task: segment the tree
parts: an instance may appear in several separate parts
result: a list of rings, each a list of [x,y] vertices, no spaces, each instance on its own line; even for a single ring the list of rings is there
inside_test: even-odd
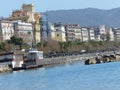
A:
[[[106,37],[106,36],[107,35],[103,34],[99,37],[104,41],[105,41]]]
[[[23,39],[21,37],[17,37],[13,36],[10,38],[10,42],[16,45],[22,45],[23,43]]]
[[[20,37],[12,36],[10,39],[10,43],[17,45],[19,45],[21,51],[22,47],[23,43],[24,43],[22,38]]]
[[[110,41],[110,34],[108,32],[106,35],[106,40],[107,42]]]
[[[0,44],[0,51],[4,51],[5,49],[5,44],[6,43],[2,42]]]

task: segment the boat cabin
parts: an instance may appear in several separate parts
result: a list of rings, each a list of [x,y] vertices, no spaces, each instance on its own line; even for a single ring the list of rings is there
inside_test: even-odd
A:
[[[24,56],[23,52],[20,52],[16,51],[14,52],[0,53],[0,64],[3,65],[7,65],[13,67],[11,68],[22,67],[23,63],[24,63],[24,59],[23,56]]]
[[[28,50],[27,58],[26,62],[25,60],[26,67],[34,67],[43,66],[44,65],[43,56],[43,51],[34,50],[30,50],[29,52]]]

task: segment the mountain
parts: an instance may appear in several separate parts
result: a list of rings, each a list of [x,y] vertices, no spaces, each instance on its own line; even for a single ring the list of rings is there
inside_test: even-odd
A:
[[[79,24],[81,26],[91,26],[106,25],[112,27],[120,27],[120,8],[117,8],[108,10],[104,10],[93,8],[88,8],[84,9],[79,9],[67,10],[63,10],[49,11],[45,13],[47,13],[48,21],[54,23],[56,22],[57,23],[59,22],[64,23]]]

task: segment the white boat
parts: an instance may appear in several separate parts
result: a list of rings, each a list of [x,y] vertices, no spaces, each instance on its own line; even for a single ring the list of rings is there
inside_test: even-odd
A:
[[[25,63],[26,68],[30,68],[39,67],[44,65],[44,63],[43,59],[44,61],[43,56],[43,51],[33,50],[29,50],[27,54],[26,60]]]

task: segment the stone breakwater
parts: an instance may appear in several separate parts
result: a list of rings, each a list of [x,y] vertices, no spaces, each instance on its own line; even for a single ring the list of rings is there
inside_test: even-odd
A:
[[[96,64],[102,63],[115,62],[120,61],[120,54],[110,55],[107,54],[105,55],[97,57],[99,56],[95,57],[97,58],[88,59],[85,61],[85,65]]]
[[[12,72],[12,69],[7,65],[0,65],[0,73],[11,72]]]

